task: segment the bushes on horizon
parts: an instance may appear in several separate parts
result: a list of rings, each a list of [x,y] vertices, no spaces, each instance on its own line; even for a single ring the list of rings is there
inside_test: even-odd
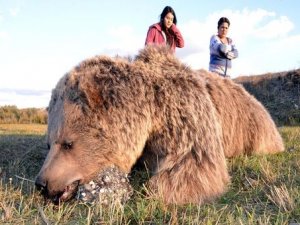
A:
[[[30,124],[35,124],[33,123],[42,124],[46,124],[47,122],[47,113],[46,109],[36,108],[32,108],[18,109],[16,106],[12,105],[6,105],[8,106],[4,106],[0,107],[0,123],[4,124],[5,123]]]

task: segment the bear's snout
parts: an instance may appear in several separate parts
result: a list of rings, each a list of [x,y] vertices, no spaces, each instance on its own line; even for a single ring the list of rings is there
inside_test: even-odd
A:
[[[38,190],[42,190],[46,188],[47,184],[46,180],[41,177],[42,176],[37,176],[36,180],[35,181],[35,186],[36,186]]]
[[[39,190],[41,194],[46,198],[50,197],[49,196],[47,187],[47,183],[46,179],[42,178],[43,177],[39,175],[35,180],[35,187],[36,185],[38,192]]]
[[[36,179],[35,182],[35,184],[37,188],[46,199],[50,199],[55,204],[57,204],[62,201],[66,201],[72,198],[73,198],[77,191],[80,181],[78,180],[76,180],[67,185],[62,189],[57,189],[57,190],[50,187],[49,186],[47,180],[43,178],[43,177],[39,175]]]

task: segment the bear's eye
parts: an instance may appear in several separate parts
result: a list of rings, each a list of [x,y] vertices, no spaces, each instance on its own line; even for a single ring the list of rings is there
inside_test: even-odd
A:
[[[73,145],[74,144],[70,141],[66,141],[62,143],[62,147],[64,150],[68,150],[72,149]]]

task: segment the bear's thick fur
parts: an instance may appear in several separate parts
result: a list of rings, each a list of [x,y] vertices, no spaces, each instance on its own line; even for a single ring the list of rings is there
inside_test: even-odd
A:
[[[150,189],[167,203],[204,203],[225,192],[229,177],[225,158],[241,154],[264,153],[276,153],[284,150],[282,140],[270,116],[263,106],[240,86],[229,80],[204,71],[194,71],[182,63],[164,47],[149,46],[140,51],[139,55],[131,62],[125,59],[100,56],[84,61],[61,79],[53,91],[49,107],[48,136],[49,153],[35,183],[45,188],[49,196],[66,200],[70,198],[74,191],[72,187],[90,181],[99,171],[111,166],[116,166],[125,172],[129,172],[138,159],[143,160],[153,173],[149,183]]]

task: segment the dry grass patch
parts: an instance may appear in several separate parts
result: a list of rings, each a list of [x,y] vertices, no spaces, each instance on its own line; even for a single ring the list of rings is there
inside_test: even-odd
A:
[[[268,197],[268,199],[285,212],[289,212],[293,210],[295,206],[294,201],[290,195],[285,184],[282,185],[278,187],[276,186],[271,186],[270,189],[270,193],[265,195]]]
[[[42,135],[46,133],[47,125],[41,124],[0,124],[0,135],[3,134],[24,134],[28,135],[31,134]]]

